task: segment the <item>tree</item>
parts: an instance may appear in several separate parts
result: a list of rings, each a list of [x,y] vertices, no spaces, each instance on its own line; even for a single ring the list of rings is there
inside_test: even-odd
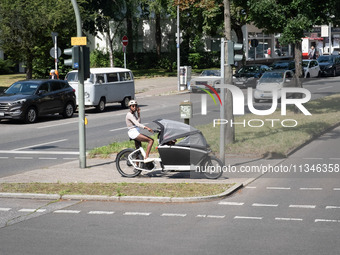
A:
[[[45,65],[45,72],[49,67],[48,60],[52,60],[49,54],[49,49],[53,46],[51,34],[52,31],[59,32],[61,42],[65,42],[66,36],[70,41],[70,36],[75,29],[75,25],[70,28],[70,24],[75,24],[74,19],[74,12],[70,1],[66,0],[37,0],[33,1],[27,0],[2,0],[0,3],[0,47],[10,59],[18,62],[23,61],[26,66],[26,78],[29,79],[33,76],[34,63],[39,66]]]
[[[166,0],[142,0],[143,3],[149,7],[150,11],[154,12],[155,18],[155,31],[156,51],[158,59],[158,61],[161,57],[162,35],[161,24],[161,18],[167,14],[167,9],[168,4]]]
[[[132,0],[128,1],[122,0],[89,0],[81,4],[85,13],[83,21],[83,26],[87,31],[96,36],[99,32],[106,36],[108,42],[107,43],[109,49],[110,63],[111,67],[115,66],[114,65],[114,51],[113,46],[114,40],[124,23],[124,19],[126,18],[127,10],[127,2],[131,2]]]
[[[250,18],[256,26],[263,29],[269,33],[281,33],[280,43],[285,44],[294,44],[296,73],[297,77],[302,77],[302,64],[301,42],[305,31],[310,31],[313,27],[313,25],[318,25],[327,24],[332,20],[332,16],[335,12],[336,0],[318,1],[320,0],[296,0],[292,1],[282,0],[248,0],[248,10]]]

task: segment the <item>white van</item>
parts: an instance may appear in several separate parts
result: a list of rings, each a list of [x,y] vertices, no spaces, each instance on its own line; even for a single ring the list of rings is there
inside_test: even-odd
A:
[[[98,112],[104,111],[106,103],[115,103],[119,102],[123,108],[128,108],[128,102],[135,97],[135,87],[134,80],[132,72],[128,69],[120,68],[90,68],[90,78],[84,81],[84,93],[85,97],[84,100],[85,106],[95,106]],[[68,82],[76,91],[77,101],[78,106],[78,70],[73,71],[69,72],[65,78]]]

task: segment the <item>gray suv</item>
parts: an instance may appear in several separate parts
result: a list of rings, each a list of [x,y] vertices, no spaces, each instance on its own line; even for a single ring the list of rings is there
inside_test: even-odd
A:
[[[5,92],[0,95],[0,119],[18,119],[23,121],[26,123],[33,123],[37,120],[38,116],[58,113],[62,115],[66,118],[71,118],[74,114],[76,103],[76,98],[74,90],[68,83],[67,81],[61,80],[25,80],[23,81],[19,81],[11,85]]]

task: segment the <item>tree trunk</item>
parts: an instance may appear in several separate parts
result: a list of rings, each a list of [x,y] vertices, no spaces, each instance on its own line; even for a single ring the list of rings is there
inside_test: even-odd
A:
[[[30,54],[29,56],[26,63],[26,79],[32,79],[33,67],[33,59]]]
[[[161,56],[161,45],[162,41],[161,22],[161,18],[160,13],[156,13],[155,24],[156,29],[155,33],[156,47],[156,51],[158,60],[160,60]]]
[[[224,17],[225,29],[224,34],[225,32],[225,40],[231,40],[231,25],[230,4],[230,0],[224,0]],[[227,89],[226,96],[226,100],[227,101],[223,102],[225,108],[226,118],[229,124],[234,121],[233,110],[233,100],[231,92]],[[229,144],[234,143],[235,139],[235,133],[234,126],[228,125],[226,125],[225,134],[225,145]],[[232,84],[232,68],[229,64],[224,66],[225,78],[225,84]],[[228,62],[228,47],[225,47],[225,61]]]
[[[108,39],[109,54],[110,62],[110,67],[114,67],[114,58],[113,43],[113,39],[111,37],[110,33],[107,33]]]

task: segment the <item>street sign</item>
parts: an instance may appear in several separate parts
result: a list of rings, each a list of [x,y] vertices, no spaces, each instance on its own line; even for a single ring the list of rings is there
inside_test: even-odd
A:
[[[122,39],[122,43],[125,48],[128,44],[128,38],[125,34]]]
[[[87,37],[71,37],[71,45],[74,46],[82,46],[80,45],[86,46],[87,44]]]
[[[55,58],[55,49],[53,46],[50,50],[50,56],[53,58]],[[61,50],[58,46],[57,51],[57,57],[58,59],[61,55]]]

